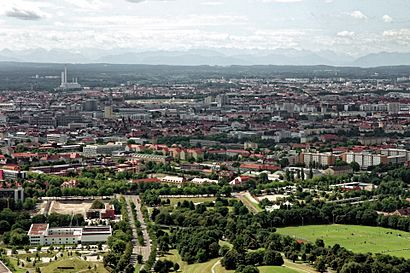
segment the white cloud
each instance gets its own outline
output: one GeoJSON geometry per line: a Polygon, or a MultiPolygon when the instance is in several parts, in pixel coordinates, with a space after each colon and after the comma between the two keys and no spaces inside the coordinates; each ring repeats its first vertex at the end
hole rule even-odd
{"type": "Polygon", "coordinates": [[[6,11],[5,15],[9,17],[11,17],[23,20],[39,20],[43,18],[43,17],[41,14],[31,10],[24,9],[20,9],[16,7],[14,7],[10,10],[6,11]]]}
{"type": "Polygon", "coordinates": [[[29,21],[38,20],[51,17],[47,12],[43,11],[43,8],[51,6],[46,3],[40,3],[28,1],[24,1],[18,0],[12,1],[6,0],[1,2],[0,9],[0,13],[8,17],[29,21]]]}
{"type": "Polygon", "coordinates": [[[131,3],[140,3],[150,1],[164,2],[168,2],[173,1],[175,0],[124,0],[131,3]]]}
{"type": "Polygon", "coordinates": [[[410,28],[401,28],[403,29],[398,29],[388,30],[383,32],[383,37],[389,42],[397,44],[404,46],[410,46],[410,28]]]}
{"type": "Polygon", "coordinates": [[[386,23],[391,23],[393,20],[393,18],[386,14],[387,15],[383,15],[382,18],[382,20],[386,23]]]}
{"type": "Polygon", "coordinates": [[[65,0],[66,3],[77,8],[85,10],[99,10],[110,7],[109,6],[109,3],[105,2],[101,0],[65,0]]]}
{"type": "Polygon", "coordinates": [[[259,0],[260,2],[267,3],[290,3],[301,2],[304,0],[259,0]]]}
{"type": "Polygon", "coordinates": [[[354,36],[355,32],[351,31],[345,31],[347,30],[339,32],[337,34],[338,37],[343,37],[350,38],[354,36]]]}
{"type": "Polygon", "coordinates": [[[223,5],[223,2],[219,1],[204,1],[206,2],[201,2],[201,5],[214,6],[218,6],[223,5]]]}
{"type": "Polygon", "coordinates": [[[357,11],[354,11],[348,14],[352,17],[356,19],[364,20],[368,19],[368,17],[360,11],[359,10],[355,10],[357,11]]]}

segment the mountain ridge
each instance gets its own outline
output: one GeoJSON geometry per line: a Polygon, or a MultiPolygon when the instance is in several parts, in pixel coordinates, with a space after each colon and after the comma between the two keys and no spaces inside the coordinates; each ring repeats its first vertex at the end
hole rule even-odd
{"type": "Polygon", "coordinates": [[[371,53],[357,58],[344,54],[336,53],[332,51],[323,51],[315,52],[307,50],[287,49],[263,50],[235,50],[229,55],[227,50],[219,51],[215,49],[194,49],[182,51],[177,50],[173,51],[155,50],[151,51],[133,51],[125,49],[111,50],[87,50],[74,52],[62,49],[54,49],[48,50],[41,48],[27,50],[15,51],[8,49],[3,49],[0,53],[0,61],[45,63],[100,63],[123,64],[171,65],[187,65],[191,66],[204,65],[222,66],[239,65],[316,65],[343,66],[368,67],[410,65],[410,53],[388,52],[371,53]]]}

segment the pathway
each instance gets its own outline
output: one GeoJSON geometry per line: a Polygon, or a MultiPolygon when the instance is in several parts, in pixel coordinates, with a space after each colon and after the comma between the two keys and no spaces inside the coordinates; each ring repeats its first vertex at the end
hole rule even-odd
{"type": "Polygon", "coordinates": [[[139,197],[140,196],[133,195],[131,196],[126,196],[127,200],[127,203],[132,202],[136,205],[136,212],[138,221],[141,223],[141,227],[143,234],[145,245],[143,246],[138,245],[137,234],[135,226],[135,220],[132,214],[130,206],[128,206],[130,211],[130,216],[131,221],[133,221],[132,225],[133,229],[133,233],[135,242],[134,250],[135,249],[137,254],[141,254],[143,257],[143,261],[147,261],[149,258],[151,250],[151,241],[147,230],[147,226],[142,214],[141,207],[141,201],[139,197]]]}

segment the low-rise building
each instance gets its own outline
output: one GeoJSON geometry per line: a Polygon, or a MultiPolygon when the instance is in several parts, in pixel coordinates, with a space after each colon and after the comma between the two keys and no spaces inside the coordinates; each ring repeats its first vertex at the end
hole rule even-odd
{"type": "Polygon", "coordinates": [[[124,148],[122,144],[109,144],[105,145],[88,145],[83,148],[83,155],[86,157],[95,157],[99,155],[110,155],[115,151],[119,151],[124,149],[122,148],[124,148]]]}
{"type": "Polygon", "coordinates": [[[20,201],[24,202],[24,189],[21,187],[17,187],[19,188],[4,188],[0,189],[0,199],[10,199],[16,201],[14,202],[20,201]]]}
{"type": "Polygon", "coordinates": [[[102,242],[106,242],[108,238],[112,234],[112,230],[111,226],[97,226],[75,227],[59,227],[53,228],[49,227],[49,224],[32,224],[28,233],[29,239],[31,245],[51,245],[55,244],[59,245],[82,244],[89,244],[102,242]]]}
{"type": "Polygon", "coordinates": [[[166,176],[160,179],[161,183],[162,182],[168,183],[181,184],[185,182],[185,178],[184,177],[172,176],[166,176]]]}
{"type": "Polygon", "coordinates": [[[349,165],[344,165],[340,166],[332,166],[325,170],[323,174],[335,176],[339,176],[351,174],[353,173],[353,170],[351,166],[349,165]]]}

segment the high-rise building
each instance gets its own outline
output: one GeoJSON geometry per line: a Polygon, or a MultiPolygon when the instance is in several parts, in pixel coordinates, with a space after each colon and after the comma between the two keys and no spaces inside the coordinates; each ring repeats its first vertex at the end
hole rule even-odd
{"type": "Polygon", "coordinates": [[[204,99],[204,103],[207,105],[209,105],[213,103],[214,101],[214,97],[212,96],[208,96],[204,99]]]}
{"type": "Polygon", "coordinates": [[[98,107],[98,105],[97,100],[93,99],[90,99],[83,102],[83,111],[89,111],[89,112],[93,111],[97,111],[98,107]]]}
{"type": "Polygon", "coordinates": [[[392,114],[396,114],[400,112],[400,103],[396,103],[397,102],[393,103],[389,103],[387,106],[388,108],[388,112],[392,114]]]}
{"type": "Polygon", "coordinates": [[[221,94],[216,97],[217,107],[222,107],[228,104],[229,104],[229,99],[227,95],[225,94],[221,94]]]}
{"type": "Polygon", "coordinates": [[[113,107],[111,106],[105,106],[104,111],[104,118],[107,119],[112,119],[114,115],[113,114],[113,107]]]}

